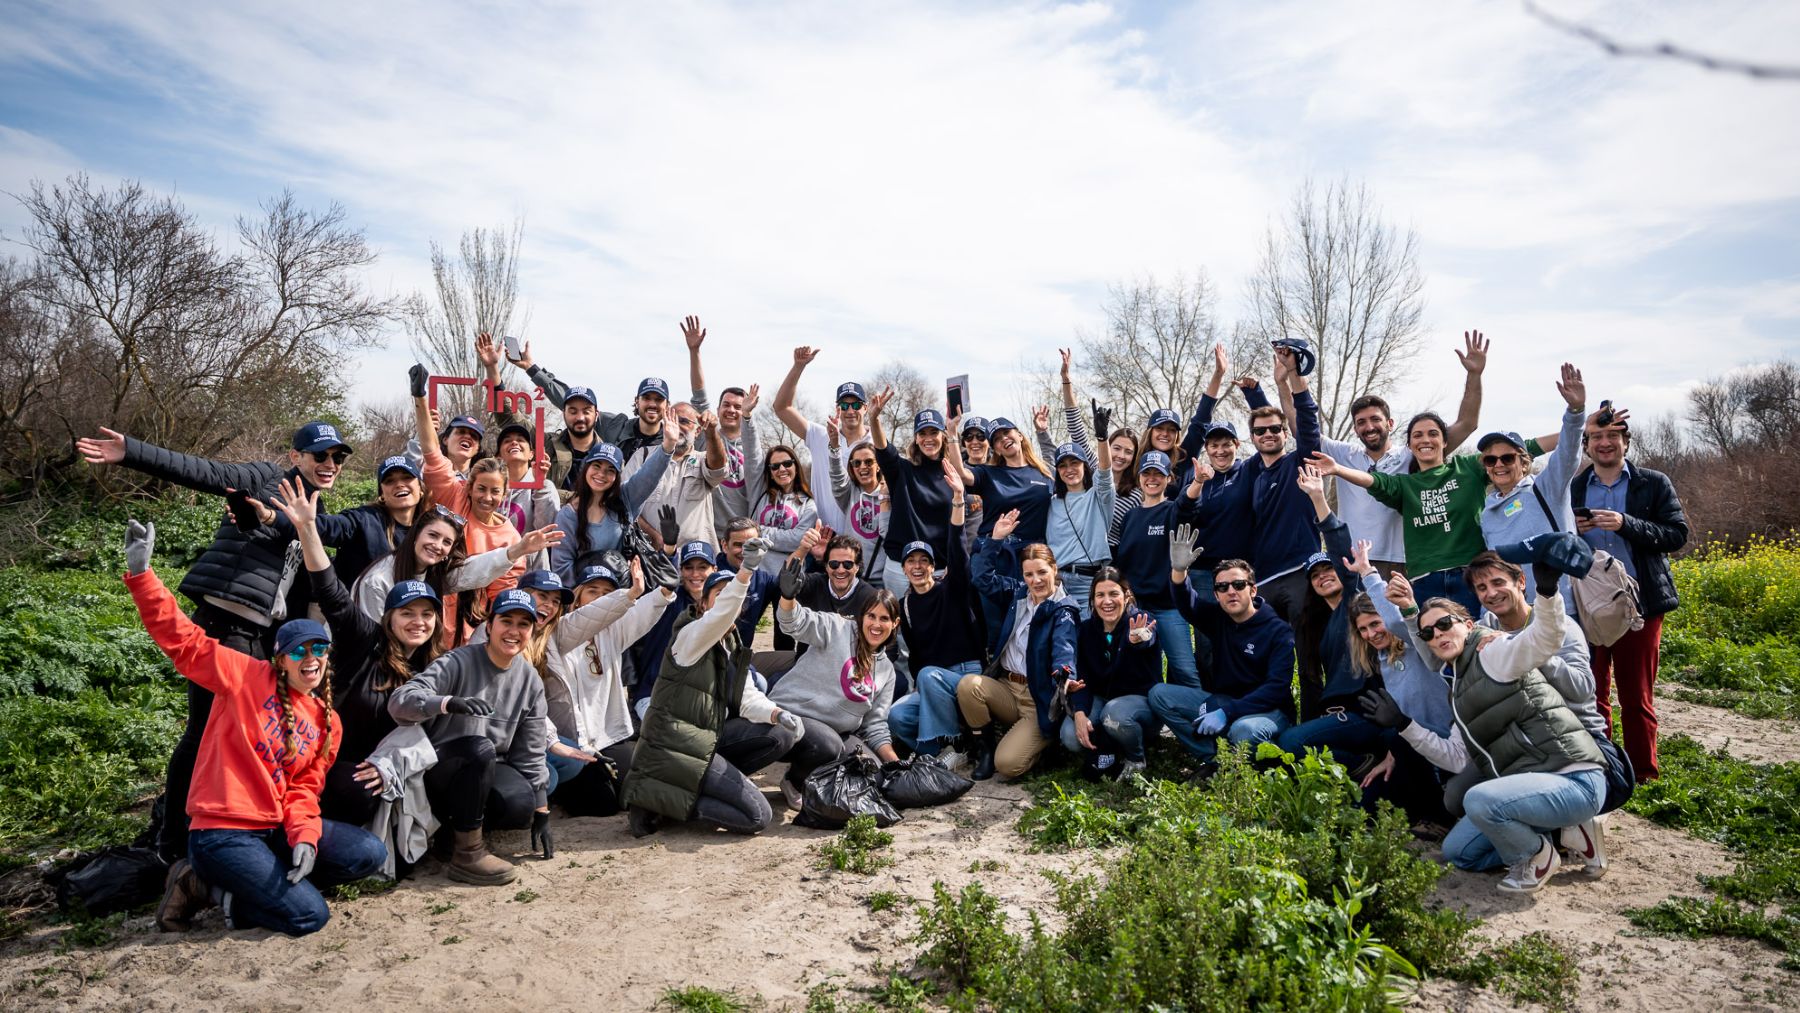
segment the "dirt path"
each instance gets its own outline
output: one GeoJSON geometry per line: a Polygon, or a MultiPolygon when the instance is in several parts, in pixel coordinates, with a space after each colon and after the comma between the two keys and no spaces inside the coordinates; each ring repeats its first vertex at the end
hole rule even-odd
{"type": "MultiPolygon", "coordinates": [[[[524,860],[517,885],[484,890],[452,884],[430,868],[392,893],[337,904],[327,929],[303,940],[224,930],[214,919],[189,936],[158,936],[144,917],[128,921],[109,947],[55,952],[62,927],[44,927],[0,947],[0,1007],[9,1010],[374,1010],[427,1007],[533,1010],[646,1010],[670,987],[703,985],[762,995],[770,1008],[801,1008],[808,988],[821,982],[869,983],[878,964],[909,964],[916,953],[910,904],[871,914],[865,900],[878,890],[924,900],[937,879],[955,888],[977,879],[1004,899],[1014,917],[1049,908],[1051,890],[1039,871],[1098,862],[1094,855],[1030,855],[1012,827],[1026,800],[1017,787],[984,784],[955,807],[910,814],[894,831],[896,864],[870,877],[817,871],[811,847],[829,835],[784,824],[753,840],[677,827],[641,841],[628,837],[621,819],[563,821],[555,861],[524,860]]],[[[1579,954],[1582,1009],[1751,1011],[1795,1008],[1800,977],[1776,969],[1774,951],[1754,943],[1633,936],[1623,910],[1699,890],[1693,876],[1729,870],[1730,858],[1717,847],[1621,813],[1607,827],[1612,869],[1597,883],[1567,872],[1529,902],[1497,893],[1493,877],[1450,872],[1439,891],[1443,900],[1486,919],[1485,933],[1504,940],[1543,930],[1579,954]]],[[[1794,728],[1665,700],[1663,725],[1756,760],[1800,757],[1794,728]]],[[[1417,1009],[1511,1010],[1517,1004],[1451,983],[1435,981],[1424,989],[1417,1009]]],[[[523,848],[522,834],[501,841],[523,848]]]]}
{"type": "Polygon", "coordinates": [[[1724,749],[1730,755],[1754,763],[1786,762],[1800,760],[1800,722],[1785,720],[1751,718],[1732,711],[1683,701],[1659,694],[1656,701],[1660,730],[1687,734],[1712,750],[1724,749]]]}

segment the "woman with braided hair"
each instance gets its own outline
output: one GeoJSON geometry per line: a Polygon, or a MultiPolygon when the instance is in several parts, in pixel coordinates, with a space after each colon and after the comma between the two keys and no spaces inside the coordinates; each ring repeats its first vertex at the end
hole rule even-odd
{"type": "Polygon", "coordinates": [[[155,921],[163,931],[186,931],[195,912],[217,903],[232,927],[263,927],[298,937],[320,929],[330,917],[319,887],[361,879],[381,868],[386,848],[366,829],[320,817],[320,793],[343,733],[333,718],[327,659],[332,637],[326,627],[307,619],[290,620],[276,630],[274,660],[262,661],[222,646],[181,613],[172,593],[150,569],[155,529],[131,520],[126,533],[127,584],[148,632],[182,675],[212,692],[215,697],[187,801],[190,857],[173,864],[155,921]]]}

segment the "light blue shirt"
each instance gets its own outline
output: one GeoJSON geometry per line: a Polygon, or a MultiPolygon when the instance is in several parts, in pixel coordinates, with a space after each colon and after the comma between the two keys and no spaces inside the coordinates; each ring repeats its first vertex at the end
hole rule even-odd
{"type": "MultiPolygon", "coordinates": [[[[1590,471],[1587,485],[1586,506],[1590,509],[1603,509],[1626,515],[1627,490],[1632,472],[1629,462],[1624,462],[1619,477],[1610,485],[1599,480],[1597,471],[1590,471]]],[[[1629,575],[1638,580],[1631,544],[1617,531],[1593,528],[1583,535],[1593,548],[1606,551],[1619,561],[1629,575]]]]}

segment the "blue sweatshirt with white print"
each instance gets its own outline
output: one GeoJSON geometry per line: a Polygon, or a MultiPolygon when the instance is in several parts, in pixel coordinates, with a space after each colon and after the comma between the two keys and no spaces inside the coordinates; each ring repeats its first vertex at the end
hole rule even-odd
{"type": "Polygon", "coordinates": [[[1216,697],[1231,722],[1249,715],[1281,710],[1291,721],[1296,715],[1292,687],[1295,662],[1293,629],[1260,597],[1254,598],[1254,613],[1243,623],[1234,622],[1218,604],[1210,588],[1202,592],[1193,587],[1191,571],[1189,578],[1173,590],[1176,607],[1198,632],[1206,634],[1212,642],[1212,666],[1203,678],[1204,688],[1216,697]]]}

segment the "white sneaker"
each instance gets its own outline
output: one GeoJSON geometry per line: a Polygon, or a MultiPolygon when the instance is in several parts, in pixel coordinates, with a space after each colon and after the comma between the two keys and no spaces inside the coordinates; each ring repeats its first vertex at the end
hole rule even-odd
{"type": "Polygon", "coordinates": [[[793,784],[784,777],[780,782],[780,790],[787,808],[794,811],[799,811],[803,805],[803,790],[793,784]]]}
{"type": "Polygon", "coordinates": [[[1540,847],[1535,854],[1514,864],[1497,887],[1504,892],[1525,893],[1537,891],[1557,871],[1561,864],[1557,850],[1547,838],[1540,838],[1540,847]]]}
{"type": "Polygon", "coordinates": [[[1585,874],[1594,879],[1604,875],[1607,867],[1604,836],[1603,818],[1596,818],[1561,829],[1558,835],[1561,848],[1568,852],[1571,864],[1579,862],[1583,865],[1585,874]]]}
{"type": "Polygon", "coordinates": [[[966,774],[968,770],[972,768],[972,761],[967,755],[953,748],[948,748],[938,754],[937,758],[947,768],[954,772],[961,774],[966,774]]]}

